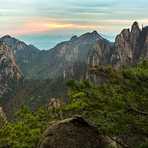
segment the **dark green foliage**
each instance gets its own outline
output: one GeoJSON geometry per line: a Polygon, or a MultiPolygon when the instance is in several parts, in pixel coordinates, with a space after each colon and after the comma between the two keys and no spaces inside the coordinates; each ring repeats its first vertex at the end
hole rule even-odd
{"type": "Polygon", "coordinates": [[[2,125],[0,129],[0,147],[3,147],[9,145],[10,148],[36,148],[40,138],[46,125],[51,121],[54,120],[60,120],[59,114],[57,114],[53,109],[52,113],[49,113],[46,109],[45,107],[40,108],[35,111],[37,112],[30,111],[27,107],[22,105],[19,111],[17,112],[16,113],[16,118],[15,118],[9,123],[2,124],[0,121],[0,125],[2,125]]]}
{"type": "Polygon", "coordinates": [[[32,110],[34,110],[40,107],[45,105],[45,104],[49,103],[51,98],[55,98],[60,100],[60,102],[65,101],[65,102],[69,102],[68,95],[67,90],[68,92],[68,87],[63,84],[64,81],[62,77],[57,77],[59,78],[51,79],[46,79],[42,81],[40,80],[35,80],[26,82],[25,84],[20,87],[16,89],[11,92],[5,94],[3,98],[1,100],[2,107],[5,108],[6,113],[8,112],[17,106],[22,103],[27,106],[32,110]]]}
{"type": "Polygon", "coordinates": [[[100,133],[111,136],[116,137],[116,141],[123,146],[128,147],[136,147],[132,145],[140,145],[141,143],[148,142],[148,99],[148,61],[144,59],[141,63],[137,63],[134,68],[129,67],[125,65],[122,65],[122,70],[118,71],[114,69],[110,66],[106,67],[100,66],[96,66],[89,71],[94,74],[100,77],[106,78],[108,80],[108,84],[104,84],[96,85],[92,84],[89,80],[84,80],[80,82],[80,83],[72,79],[67,81],[67,86],[69,86],[70,92],[70,96],[72,103],[62,108],[64,110],[72,110],[79,113],[84,115],[86,119],[97,126],[100,132],[100,133]],[[134,140],[135,136],[137,136],[139,140],[134,140]],[[132,141],[128,140],[132,138],[132,141]]]}

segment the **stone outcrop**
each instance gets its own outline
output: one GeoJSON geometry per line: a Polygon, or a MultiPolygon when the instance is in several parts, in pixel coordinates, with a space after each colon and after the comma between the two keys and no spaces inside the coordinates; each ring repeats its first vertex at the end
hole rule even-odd
{"type": "Polygon", "coordinates": [[[90,125],[80,116],[76,116],[76,117],[68,119],[61,121],[53,121],[48,124],[40,139],[40,141],[37,148],[105,148],[105,146],[102,140],[102,138],[97,128],[90,125]]]}
{"type": "Polygon", "coordinates": [[[60,107],[60,100],[58,99],[52,98],[49,103],[49,105],[48,103],[46,107],[47,109],[48,110],[49,110],[53,107],[58,108],[60,107]]]}
{"type": "Polygon", "coordinates": [[[1,106],[0,108],[0,116],[4,118],[2,119],[6,122],[7,122],[7,118],[5,113],[2,108],[1,106]]]}

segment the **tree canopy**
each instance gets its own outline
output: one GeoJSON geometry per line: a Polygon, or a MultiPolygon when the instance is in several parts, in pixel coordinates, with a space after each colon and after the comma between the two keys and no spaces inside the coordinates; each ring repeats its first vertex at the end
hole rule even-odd
{"type": "Polygon", "coordinates": [[[100,133],[104,134],[109,136],[116,141],[116,142],[124,147],[135,147],[138,145],[144,148],[144,144],[148,146],[148,60],[144,60],[139,63],[135,63],[134,67],[130,67],[126,65],[121,65],[121,70],[117,70],[110,66],[105,67],[101,66],[94,66],[94,68],[90,69],[90,72],[96,75],[101,78],[105,78],[108,82],[97,85],[93,84],[88,80],[83,80],[79,82],[72,79],[68,80],[66,83],[70,91],[69,95],[71,99],[71,104],[67,105],[68,106],[63,106],[62,110],[71,110],[77,113],[82,114],[85,118],[98,127],[100,133]],[[115,139],[111,137],[116,137],[115,139]]]}
{"type": "Polygon", "coordinates": [[[60,115],[57,113],[56,113],[54,108],[49,112],[44,106],[40,108],[35,111],[30,111],[28,108],[28,107],[21,105],[21,109],[16,112],[16,116],[11,122],[7,123],[1,122],[4,120],[0,120],[0,147],[5,147],[9,146],[11,148],[36,148],[40,138],[43,132],[45,127],[50,121],[55,120],[60,120],[60,115]]]}

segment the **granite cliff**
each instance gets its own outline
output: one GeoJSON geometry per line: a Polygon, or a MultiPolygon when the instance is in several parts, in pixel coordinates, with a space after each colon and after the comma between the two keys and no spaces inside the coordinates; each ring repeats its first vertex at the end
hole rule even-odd
{"type": "Polygon", "coordinates": [[[131,65],[136,61],[138,61],[143,58],[148,58],[148,48],[147,44],[148,32],[148,27],[144,27],[141,31],[138,25],[138,22],[134,22],[131,28],[131,32],[129,29],[124,29],[116,38],[115,43],[113,47],[112,55],[110,61],[111,64],[115,66],[114,67],[118,69],[120,68],[120,64],[125,63],[129,64],[127,65],[131,65]]]}
{"type": "Polygon", "coordinates": [[[137,62],[141,60],[141,59],[148,58],[148,28],[147,26],[142,28],[141,30],[139,27],[138,22],[134,22],[132,26],[130,32],[130,29],[123,29],[120,34],[116,37],[114,45],[111,47],[107,40],[104,39],[100,40],[89,49],[86,60],[82,62],[79,61],[75,62],[66,69],[63,74],[64,79],[71,78],[76,78],[77,80],[81,80],[81,78],[89,78],[93,79],[97,84],[98,80],[95,76],[94,76],[89,73],[89,68],[93,67],[95,65],[106,66],[110,64],[111,65],[116,69],[120,69],[120,65],[124,63],[126,63],[131,66],[137,61],[137,62]],[[78,67],[75,65],[79,65],[77,70],[75,67],[78,67]],[[83,70],[83,76],[82,74],[81,76],[82,72],[83,70]],[[76,77],[76,73],[78,74],[76,77]]]}
{"type": "Polygon", "coordinates": [[[19,84],[20,84],[26,80],[26,76],[24,74],[21,70],[19,65],[15,62],[15,57],[14,59],[13,53],[11,49],[5,42],[1,41],[0,42],[0,98],[2,97],[5,92],[9,92],[10,91],[19,84]]]}

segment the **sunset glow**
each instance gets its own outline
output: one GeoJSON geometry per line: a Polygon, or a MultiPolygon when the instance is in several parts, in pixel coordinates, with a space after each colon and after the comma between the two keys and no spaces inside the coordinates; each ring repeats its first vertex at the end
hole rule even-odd
{"type": "Polygon", "coordinates": [[[0,8],[0,37],[8,34],[15,37],[19,37],[24,35],[31,36],[42,36],[46,35],[59,36],[72,35],[74,34],[79,36],[80,35],[87,32],[92,32],[95,30],[99,33],[109,36],[115,36],[120,33],[122,29],[130,27],[134,21],[138,22],[140,27],[148,25],[148,16],[147,18],[148,10],[148,1],[144,0],[138,1],[139,0],[132,1],[126,0],[122,1],[114,0],[93,0],[95,1],[87,0],[63,0],[65,1],[57,0],[23,0],[6,0],[1,3],[0,8]]]}
{"type": "Polygon", "coordinates": [[[59,24],[53,23],[55,24],[50,23],[52,24],[44,24],[43,26],[50,28],[95,28],[93,29],[98,28],[104,28],[104,26],[95,26],[91,25],[93,26],[89,25],[85,25],[71,24],[59,24]]]}
{"type": "Polygon", "coordinates": [[[65,28],[73,26],[73,24],[44,24],[43,26],[54,28],[65,28]]]}

